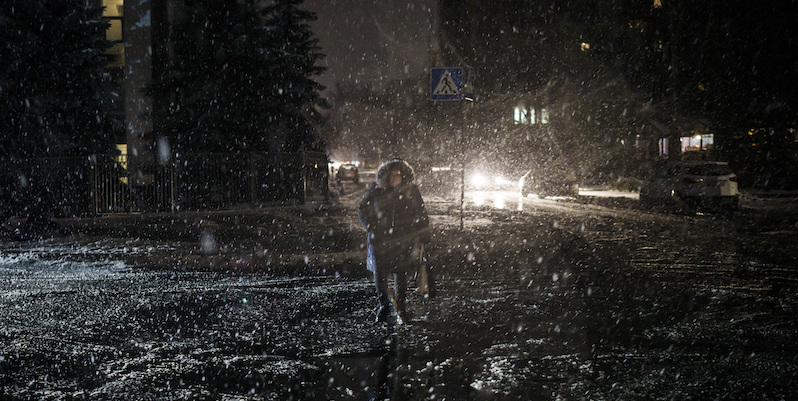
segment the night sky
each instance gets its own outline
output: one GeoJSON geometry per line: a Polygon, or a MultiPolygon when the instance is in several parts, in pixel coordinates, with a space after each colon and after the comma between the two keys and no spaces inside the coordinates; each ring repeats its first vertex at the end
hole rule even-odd
{"type": "Polygon", "coordinates": [[[312,26],[326,57],[320,64],[328,68],[327,72],[317,80],[324,85],[330,87],[337,81],[348,80],[368,81],[377,87],[386,80],[418,76],[426,73],[430,62],[429,49],[434,33],[434,16],[437,0],[412,1],[400,0],[307,0],[303,7],[317,13],[318,19],[312,26]]]}

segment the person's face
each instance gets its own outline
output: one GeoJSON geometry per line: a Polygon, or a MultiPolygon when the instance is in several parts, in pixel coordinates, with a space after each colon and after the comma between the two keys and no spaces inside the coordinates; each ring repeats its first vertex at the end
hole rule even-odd
{"type": "Polygon", "coordinates": [[[402,176],[400,171],[396,170],[393,170],[389,172],[389,183],[390,187],[396,187],[400,185],[402,181],[402,176]]]}

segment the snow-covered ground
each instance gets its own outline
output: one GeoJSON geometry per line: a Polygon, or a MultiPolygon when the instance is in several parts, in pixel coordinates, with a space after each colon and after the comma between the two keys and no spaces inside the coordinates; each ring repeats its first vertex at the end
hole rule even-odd
{"type": "Polygon", "coordinates": [[[461,215],[458,198],[426,195],[435,231],[428,253],[439,283],[439,295],[431,299],[414,294],[409,298],[412,324],[398,327],[373,322],[374,294],[364,267],[363,233],[354,210],[365,185],[347,185],[330,205],[228,212],[121,217],[64,221],[72,234],[40,241],[0,244],[0,372],[3,399],[97,400],[160,399],[404,399],[487,400],[788,399],[798,398],[798,321],[798,283],[795,214],[747,208],[734,215],[663,213],[637,208],[635,200],[621,197],[612,202],[562,198],[518,198],[512,194],[485,194],[490,201],[478,203],[476,194],[468,194],[461,215]],[[507,196],[498,208],[495,196],[507,196]]]}

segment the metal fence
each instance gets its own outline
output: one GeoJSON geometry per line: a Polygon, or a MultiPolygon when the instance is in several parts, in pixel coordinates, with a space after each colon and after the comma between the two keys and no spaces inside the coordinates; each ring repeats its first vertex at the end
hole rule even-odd
{"type": "Polygon", "coordinates": [[[41,158],[0,162],[0,195],[2,216],[31,212],[35,207],[47,208],[46,214],[55,217],[79,216],[114,213],[149,212],[189,210],[214,210],[230,208],[293,204],[327,200],[329,195],[328,167],[326,154],[303,152],[300,153],[188,154],[179,156],[166,163],[144,163],[126,156],[96,155],[85,158],[41,158]]]}

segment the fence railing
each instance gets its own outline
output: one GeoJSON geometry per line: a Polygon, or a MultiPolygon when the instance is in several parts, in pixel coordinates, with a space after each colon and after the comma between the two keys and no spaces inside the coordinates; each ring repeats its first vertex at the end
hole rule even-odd
{"type": "Polygon", "coordinates": [[[300,153],[184,154],[166,163],[144,163],[126,156],[96,155],[85,158],[39,158],[0,162],[0,216],[30,212],[38,207],[47,208],[46,214],[56,217],[119,213],[191,210],[211,210],[238,207],[257,207],[269,205],[295,204],[329,199],[327,156],[322,153],[300,153]]]}

